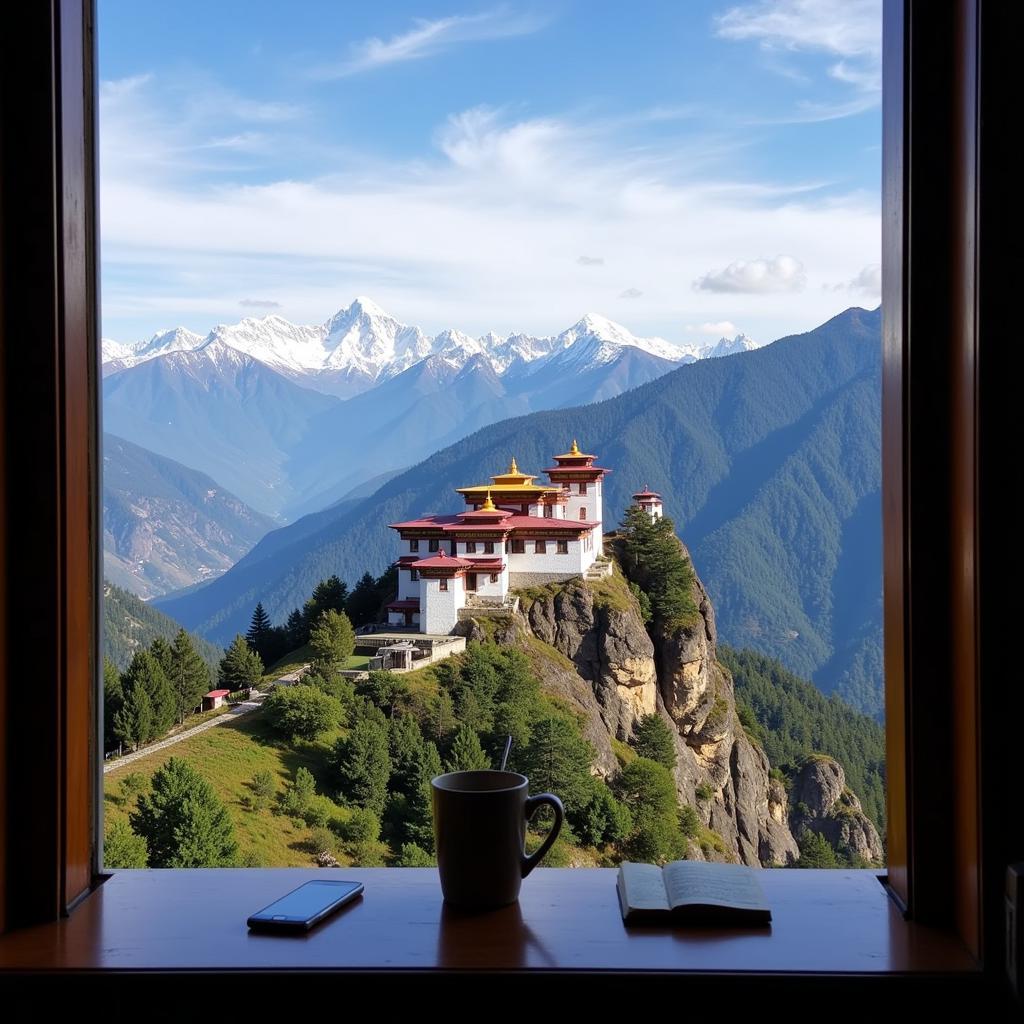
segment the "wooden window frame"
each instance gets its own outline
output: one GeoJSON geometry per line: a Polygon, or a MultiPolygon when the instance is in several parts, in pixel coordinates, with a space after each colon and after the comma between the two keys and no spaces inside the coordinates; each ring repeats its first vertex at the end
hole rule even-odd
{"type": "MultiPolygon", "coordinates": [[[[1002,875],[1008,861],[1024,858],[1021,817],[1010,812],[1021,785],[1008,665],[1015,622],[1002,593],[1018,564],[1014,503],[1006,499],[1007,458],[995,445],[1017,427],[1018,347],[998,342],[1015,317],[1016,280],[1008,255],[1016,247],[1020,212],[1011,151],[1019,102],[1015,47],[1021,35],[1019,5],[891,0],[884,6],[883,215],[883,507],[890,890],[911,918],[959,936],[993,980],[1002,972],[1002,875]]],[[[19,31],[0,33],[0,90],[5,134],[18,144],[0,151],[0,344],[3,408],[0,412],[0,651],[0,689],[5,715],[0,728],[0,930],[58,921],[104,881],[100,868],[100,630],[99,353],[96,225],[94,12],[92,0],[42,0],[18,7],[19,31]]]]}

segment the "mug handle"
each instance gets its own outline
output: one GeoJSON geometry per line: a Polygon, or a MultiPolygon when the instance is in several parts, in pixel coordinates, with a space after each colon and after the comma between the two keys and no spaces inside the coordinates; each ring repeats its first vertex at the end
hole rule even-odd
{"type": "Polygon", "coordinates": [[[559,797],[549,793],[538,795],[527,797],[525,804],[525,816],[527,823],[539,807],[543,805],[551,806],[555,814],[555,821],[553,826],[539,848],[532,855],[521,857],[522,878],[526,877],[534,869],[556,840],[558,836],[564,820],[564,809],[559,797]]]}

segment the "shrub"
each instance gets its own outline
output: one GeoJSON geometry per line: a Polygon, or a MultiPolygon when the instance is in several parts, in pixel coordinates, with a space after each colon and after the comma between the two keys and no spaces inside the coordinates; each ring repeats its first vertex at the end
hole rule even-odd
{"type": "Polygon", "coordinates": [[[697,799],[702,802],[709,802],[713,797],[715,792],[712,786],[708,783],[700,783],[695,789],[695,794],[697,799]]]}
{"type": "Polygon", "coordinates": [[[121,784],[121,791],[126,802],[134,801],[138,796],[147,789],[147,781],[144,775],[139,772],[131,772],[122,779],[121,784]]]}
{"type": "Polygon", "coordinates": [[[395,862],[395,866],[406,867],[427,867],[436,866],[436,860],[434,856],[413,843],[404,843],[395,862]]]}
{"type": "Polygon", "coordinates": [[[112,868],[143,868],[147,866],[148,853],[145,840],[134,832],[126,821],[120,819],[109,826],[104,837],[104,866],[112,868]]]}
{"type": "Polygon", "coordinates": [[[381,826],[380,819],[371,811],[357,807],[352,812],[349,818],[340,824],[339,830],[342,838],[347,844],[354,845],[369,842],[375,842],[379,839],[381,826]]]}
{"type": "Polygon", "coordinates": [[[304,766],[297,769],[294,781],[288,784],[281,796],[281,807],[284,813],[297,818],[303,817],[315,793],[315,782],[311,773],[304,766]]]}
{"type": "Polygon", "coordinates": [[[285,736],[313,740],[324,732],[337,726],[343,720],[343,709],[339,700],[313,686],[300,685],[289,687],[276,686],[264,702],[264,713],[272,728],[285,736]]]}
{"type": "Polygon", "coordinates": [[[692,839],[696,839],[702,826],[702,823],[694,807],[688,804],[681,806],[679,813],[679,824],[680,830],[685,837],[692,839]]]}

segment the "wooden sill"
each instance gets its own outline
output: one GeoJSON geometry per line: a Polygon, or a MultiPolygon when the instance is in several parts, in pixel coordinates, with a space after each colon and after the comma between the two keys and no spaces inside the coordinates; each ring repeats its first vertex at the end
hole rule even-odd
{"type": "Polygon", "coordinates": [[[584,973],[599,972],[684,975],[775,975],[946,978],[976,974],[977,965],[951,934],[904,921],[873,871],[765,870],[760,876],[775,919],[770,929],[624,928],[616,900],[614,869],[541,869],[525,880],[519,904],[480,916],[462,916],[443,907],[435,869],[343,869],[337,872],[300,869],[118,871],[59,923],[29,928],[0,937],[0,980],[22,974],[174,972],[322,972],[354,975],[379,972],[584,973]],[[365,883],[364,897],[305,937],[289,938],[250,934],[244,924],[248,915],[311,877],[355,878],[365,883]]]}

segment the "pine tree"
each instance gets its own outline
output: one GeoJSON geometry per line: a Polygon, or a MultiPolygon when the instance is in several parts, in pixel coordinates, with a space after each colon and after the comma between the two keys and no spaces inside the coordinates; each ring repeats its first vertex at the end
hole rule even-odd
{"type": "Polygon", "coordinates": [[[297,607],[289,614],[285,628],[287,632],[288,642],[292,650],[304,646],[309,641],[309,629],[302,612],[297,607]]]}
{"type": "Polygon", "coordinates": [[[185,715],[197,709],[201,704],[203,696],[212,688],[209,668],[195,649],[188,633],[182,628],[177,632],[170,650],[170,664],[168,675],[174,694],[178,721],[183,723],[185,715]]]}
{"type": "Polygon", "coordinates": [[[220,663],[218,673],[220,687],[235,692],[258,685],[261,681],[264,669],[263,663],[259,656],[250,649],[244,637],[238,633],[232,642],[220,663]]]}
{"type": "Polygon", "coordinates": [[[167,640],[161,636],[157,636],[151,642],[149,646],[149,652],[157,661],[164,671],[165,675],[170,676],[171,664],[171,648],[167,640]]]}
{"type": "Polygon", "coordinates": [[[137,742],[144,743],[161,736],[169,730],[176,720],[176,705],[174,693],[170,683],[158,658],[146,649],[136,653],[122,679],[122,686],[126,701],[128,693],[142,687],[147,693],[151,710],[151,721],[148,731],[139,737],[137,742]]]}
{"type": "Polygon", "coordinates": [[[104,746],[106,750],[113,750],[118,744],[118,739],[114,727],[114,719],[123,706],[123,691],[121,681],[121,676],[113,662],[108,658],[104,658],[104,746]]]}
{"type": "Polygon", "coordinates": [[[390,789],[409,796],[419,783],[423,742],[418,723],[411,714],[400,714],[389,722],[389,751],[392,767],[390,789]]]}
{"type": "Polygon", "coordinates": [[[442,686],[429,702],[429,731],[435,743],[440,746],[444,743],[458,724],[455,715],[453,702],[450,693],[442,686]]]}
{"type": "Polygon", "coordinates": [[[841,866],[835,850],[824,836],[809,829],[805,829],[798,841],[800,855],[795,865],[800,868],[835,868],[841,866]]]}
{"type": "Polygon", "coordinates": [[[675,768],[677,760],[676,748],[673,733],[660,715],[655,712],[642,717],[636,724],[631,744],[640,756],[656,761],[670,770],[675,768]]]}
{"type": "Polygon", "coordinates": [[[408,842],[414,843],[423,849],[432,852],[434,847],[431,780],[442,773],[441,759],[437,748],[433,742],[427,741],[421,746],[416,767],[416,782],[409,794],[404,825],[405,834],[408,842]]]}
{"type": "Polygon", "coordinates": [[[232,865],[238,855],[232,823],[227,811],[221,804],[210,785],[184,760],[172,757],[152,776],[152,793],[140,795],[137,811],[128,816],[133,830],[146,840],[150,867],[219,867],[232,865]]]}
{"type": "Polygon", "coordinates": [[[338,612],[344,612],[348,594],[347,585],[335,574],[326,579],[322,579],[316,586],[310,598],[305,602],[303,613],[308,632],[312,629],[325,611],[332,610],[338,612]]]}
{"type": "Polygon", "coordinates": [[[491,765],[489,759],[483,750],[476,732],[468,725],[464,723],[460,726],[455,735],[445,767],[447,772],[481,770],[490,769],[491,765]]]}
{"type": "Polygon", "coordinates": [[[675,785],[671,774],[662,764],[642,757],[638,757],[623,768],[612,781],[612,788],[616,797],[629,808],[632,818],[632,829],[622,845],[621,850],[629,860],[648,862],[662,862],[681,857],[687,845],[680,828],[675,785]]]}
{"type": "Polygon", "coordinates": [[[272,627],[272,623],[261,602],[258,603],[253,613],[249,629],[246,634],[246,639],[251,649],[263,657],[265,653],[264,645],[268,634],[272,627]]]}
{"type": "Polygon", "coordinates": [[[386,727],[369,716],[359,718],[347,736],[338,740],[334,749],[334,761],[342,793],[352,804],[371,810],[379,817],[383,812],[391,770],[387,731],[386,727]]]}
{"type": "Polygon", "coordinates": [[[594,748],[581,734],[575,722],[564,713],[548,712],[535,724],[530,742],[511,757],[518,771],[530,777],[532,790],[558,793],[568,813],[574,813],[590,796],[590,768],[595,756],[594,748]]]}
{"type": "Polygon", "coordinates": [[[154,720],[152,704],[145,686],[139,683],[125,691],[121,706],[113,716],[112,727],[113,736],[118,742],[135,750],[154,737],[154,720]]]}
{"type": "Polygon", "coordinates": [[[377,613],[382,603],[381,596],[378,592],[376,581],[369,572],[365,572],[348,597],[346,603],[346,611],[354,626],[359,626],[367,623],[376,621],[377,613]]]}
{"type": "Polygon", "coordinates": [[[312,648],[314,668],[330,676],[344,665],[351,656],[355,647],[355,635],[350,621],[345,613],[330,609],[323,612],[310,632],[309,644],[312,648]]]}

